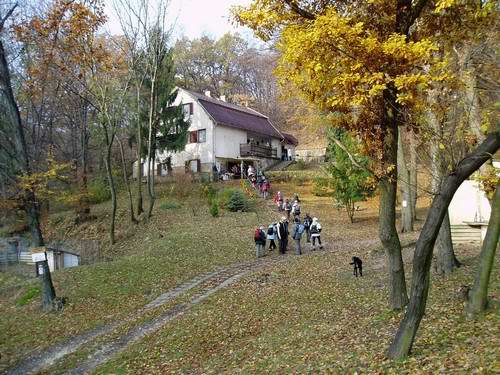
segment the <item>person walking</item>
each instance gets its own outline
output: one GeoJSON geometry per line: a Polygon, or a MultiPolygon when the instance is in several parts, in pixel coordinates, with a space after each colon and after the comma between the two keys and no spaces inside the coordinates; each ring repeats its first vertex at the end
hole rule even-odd
{"type": "Polygon", "coordinates": [[[286,198],[284,208],[286,215],[287,220],[290,220],[290,215],[292,208],[292,206],[288,198],[287,200],[286,198]]]}
{"type": "Polygon", "coordinates": [[[277,234],[279,242],[279,250],[281,255],[284,255],[286,252],[288,233],[288,227],[286,221],[286,217],[283,216],[278,224],[277,229],[278,229],[277,234]]]}
{"type": "Polygon", "coordinates": [[[273,222],[275,223],[270,224],[267,230],[267,238],[270,242],[269,243],[269,251],[271,251],[277,248],[275,241],[276,237],[277,227],[276,229],[277,223],[273,222]]]}
{"type": "Polygon", "coordinates": [[[268,180],[266,178],[262,186],[262,195],[264,199],[267,199],[269,195],[270,188],[270,184],[268,180]]]}
{"type": "Polygon", "coordinates": [[[304,218],[304,225],[306,233],[306,242],[309,243],[311,242],[311,236],[310,227],[312,223],[312,219],[308,213],[307,212],[304,218]]]}
{"type": "Polygon", "coordinates": [[[316,241],[318,242],[320,250],[324,248],[323,247],[321,240],[321,233],[322,229],[321,225],[316,217],[313,217],[310,229],[311,234],[312,246],[311,250],[313,251],[316,250],[316,241]]]}
{"type": "Polygon", "coordinates": [[[254,239],[256,247],[256,257],[259,258],[263,256],[264,254],[264,250],[266,243],[266,235],[264,231],[264,226],[261,225],[260,227],[255,230],[254,239]]]}
{"type": "Polygon", "coordinates": [[[299,202],[296,200],[295,200],[292,206],[292,215],[295,221],[296,218],[300,219],[301,210],[299,202]]]}
{"type": "Polygon", "coordinates": [[[303,224],[301,223],[299,218],[295,218],[294,225],[294,230],[292,236],[295,242],[296,248],[295,246],[296,251],[296,255],[301,255],[301,241],[302,233],[303,235],[305,229],[303,224]]]}
{"type": "Polygon", "coordinates": [[[283,196],[281,192],[279,191],[278,191],[275,196],[274,201],[278,208],[279,213],[280,212],[283,211],[283,196]]]}

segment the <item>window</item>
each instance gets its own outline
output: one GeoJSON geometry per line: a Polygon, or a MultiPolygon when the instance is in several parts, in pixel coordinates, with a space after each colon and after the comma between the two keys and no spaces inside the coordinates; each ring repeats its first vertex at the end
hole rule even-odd
{"type": "Polygon", "coordinates": [[[186,118],[187,117],[193,114],[193,103],[185,103],[187,104],[183,104],[183,112],[186,118]]]}
{"type": "Polygon", "coordinates": [[[198,143],[205,143],[206,141],[206,129],[202,129],[198,130],[198,143]]]}
{"type": "Polygon", "coordinates": [[[206,141],[206,129],[202,129],[198,130],[189,132],[189,143],[205,143],[206,141]]]}
{"type": "Polygon", "coordinates": [[[197,143],[198,141],[198,132],[196,131],[191,131],[189,134],[190,138],[189,139],[189,143],[197,143]]]}

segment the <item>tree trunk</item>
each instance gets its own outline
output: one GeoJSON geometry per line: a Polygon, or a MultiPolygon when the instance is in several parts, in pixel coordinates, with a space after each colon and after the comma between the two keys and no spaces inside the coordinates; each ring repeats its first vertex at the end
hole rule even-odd
{"type": "Polygon", "coordinates": [[[88,148],[88,135],[87,124],[86,105],[82,104],[83,108],[83,117],[81,125],[80,139],[81,143],[81,170],[79,178],[80,192],[80,197],[78,202],[76,222],[79,223],[86,221],[90,215],[90,204],[88,194],[87,184],[87,180],[88,148]]]}
{"type": "Polygon", "coordinates": [[[121,158],[123,176],[124,182],[126,187],[129,200],[130,218],[132,223],[137,223],[134,213],[133,203],[133,199],[130,187],[129,178],[128,178],[126,165],[124,153],[123,145],[120,139],[118,138],[117,138],[119,146],[121,158]]]}
{"type": "Polygon", "coordinates": [[[410,302],[393,342],[389,347],[388,356],[397,359],[404,358],[410,353],[418,327],[425,311],[429,285],[429,273],[434,245],[440,228],[447,211],[450,202],[455,192],[461,184],[465,180],[495,153],[500,145],[500,132],[494,132],[489,134],[485,141],[470,154],[459,163],[455,171],[447,176],[442,184],[440,193],[434,197],[423,228],[417,242],[413,264],[410,302]]]}
{"type": "Polygon", "coordinates": [[[417,188],[418,184],[417,177],[417,147],[415,134],[413,130],[409,131],[410,139],[410,198],[410,204],[414,223],[417,219],[417,210],[416,212],[417,204],[416,206],[417,200],[417,188]]]}
{"type": "Polygon", "coordinates": [[[413,216],[411,200],[411,190],[410,173],[407,167],[406,162],[403,145],[401,131],[398,134],[398,149],[397,153],[398,173],[398,179],[400,183],[400,188],[402,200],[401,211],[401,233],[414,231],[413,224],[413,216]]]}
{"type": "MultiPolygon", "coordinates": [[[[24,132],[21,120],[19,109],[13,93],[9,68],[8,65],[2,40],[0,38],[0,88],[4,95],[7,109],[9,113],[6,114],[6,118],[11,120],[15,136],[13,142],[15,146],[14,153],[18,158],[11,161],[15,167],[15,175],[27,174],[31,174],[31,170],[24,132]]],[[[33,246],[43,246],[43,237],[40,226],[40,216],[39,203],[33,190],[25,190],[23,197],[23,203],[27,218],[27,222],[32,238],[33,246]]]]}
{"type": "Polygon", "coordinates": [[[49,266],[46,260],[42,262],[43,274],[41,275],[42,293],[42,309],[45,311],[53,311],[53,302],[56,297],[55,290],[52,281],[49,266]]]}
{"type": "Polygon", "coordinates": [[[468,317],[474,319],[487,308],[487,295],[489,282],[492,269],[494,264],[494,260],[499,239],[500,227],[500,185],[497,185],[492,204],[492,209],[487,231],[482,247],[481,253],[479,259],[479,263],[473,287],[470,292],[468,302],[466,306],[466,313],[468,317]]]}
{"type": "Polygon", "coordinates": [[[446,212],[437,237],[436,240],[436,256],[434,259],[434,269],[437,274],[443,275],[447,275],[453,272],[455,268],[461,267],[461,263],[457,259],[454,252],[454,248],[452,242],[450,225],[450,221],[448,212],[446,212]]]}
{"type": "Polygon", "coordinates": [[[138,192],[136,204],[137,204],[137,216],[141,215],[144,211],[143,208],[142,185],[143,170],[142,159],[142,131],[140,117],[140,85],[138,85],[137,90],[137,114],[138,118],[137,121],[137,163],[136,167],[137,183],[137,188],[138,192]]]}
{"type": "Polygon", "coordinates": [[[149,205],[148,210],[146,216],[146,220],[149,220],[152,214],[153,209],[155,200],[154,183],[154,169],[152,174],[151,172],[151,168],[155,169],[154,168],[154,162],[156,155],[153,155],[154,147],[153,138],[156,137],[154,124],[156,98],[156,78],[157,66],[155,66],[153,75],[152,75],[150,95],[150,104],[148,124],[148,152],[147,156],[148,164],[148,171],[147,184],[149,199],[149,205]]]}
{"type": "MultiPolygon", "coordinates": [[[[451,235],[450,222],[447,209],[436,240],[436,255],[434,258],[434,269],[437,274],[444,275],[450,274],[455,268],[460,266],[460,262],[456,258],[454,251],[451,235]]],[[[429,124],[434,131],[437,139],[432,140],[431,147],[431,160],[432,182],[431,180],[432,191],[434,195],[440,194],[442,182],[446,174],[446,164],[445,157],[439,147],[440,140],[443,136],[441,127],[431,107],[427,112],[427,120],[429,124]]],[[[435,90],[431,90],[429,94],[429,101],[432,107],[436,98],[437,94],[435,90]]]]}
{"type": "Polygon", "coordinates": [[[107,146],[105,158],[105,165],[108,182],[111,194],[112,209],[111,216],[111,220],[109,229],[110,243],[113,244],[115,243],[115,225],[117,205],[116,193],[116,189],[112,173],[111,160],[111,156],[112,146],[114,139],[114,134],[109,137],[105,128],[104,130],[106,133],[105,137],[106,139],[106,146],[107,146]]]}
{"type": "Polygon", "coordinates": [[[401,246],[396,227],[396,214],[397,178],[397,164],[398,130],[397,111],[399,107],[396,101],[395,91],[385,90],[384,95],[385,102],[384,107],[384,117],[381,124],[383,128],[384,139],[383,160],[385,169],[390,171],[379,182],[380,195],[379,212],[379,236],[385,251],[387,259],[387,266],[389,274],[389,287],[390,291],[389,304],[392,309],[401,309],[406,305],[408,301],[403,261],[401,251],[401,246]]]}

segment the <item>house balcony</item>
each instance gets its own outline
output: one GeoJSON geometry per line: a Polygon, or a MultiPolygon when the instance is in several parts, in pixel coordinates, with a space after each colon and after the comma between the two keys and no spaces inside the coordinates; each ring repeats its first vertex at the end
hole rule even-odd
{"type": "Polygon", "coordinates": [[[240,156],[243,157],[248,156],[268,158],[277,158],[277,149],[270,147],[261,145],[257,145],[252,143],[245,144],[240,144],[240,156]]]}

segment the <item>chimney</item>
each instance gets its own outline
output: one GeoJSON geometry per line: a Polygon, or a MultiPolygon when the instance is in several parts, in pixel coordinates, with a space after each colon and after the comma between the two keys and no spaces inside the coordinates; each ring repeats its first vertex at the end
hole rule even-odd
{"type": "Polygon", "coordinates": [[[210,97],[211,97],[211,94],[209,90],[206,90],[204,93],[205,96],[210,97]]]}
{"type": "Polygon", "coordinates": [[[221,95],[220,98],[221,101],[226,102],[226,96],[225,95],[221,95]]]}

